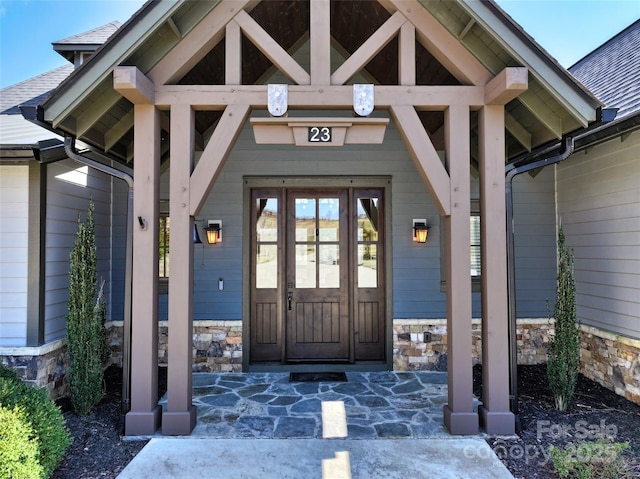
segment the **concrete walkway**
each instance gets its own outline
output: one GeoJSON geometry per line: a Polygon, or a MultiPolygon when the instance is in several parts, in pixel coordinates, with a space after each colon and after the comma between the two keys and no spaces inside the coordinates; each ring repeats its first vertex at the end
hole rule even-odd
{"type": "Polygon", "coordinates": [[[117,478],[119,479],[191,479],[213,478],[236,479],[374,479],[451,479],[455,478],[510,479],[514,478],[493,453],[483,439],[385,439],[337,440],[307,439],[214,439],[192,438],[153,438],[117,478]]]}
{"type": "MultiPolygon", "coordinates": [[[[198,408],[197,424],[190,437],[155,436],[118,477],[122,479],[203,478],[283,479],[430,478],[513,478],[480,435],[471,438],[450,436],[442,424],[442,407],[447,401],[447,373],[429,372],[348,372],[346,382],[291,382],[287,373],[197,373],[193,375],[193,402],[198,408]]],[[[159,403],[166,408],[164,397],[159,403]]]]}

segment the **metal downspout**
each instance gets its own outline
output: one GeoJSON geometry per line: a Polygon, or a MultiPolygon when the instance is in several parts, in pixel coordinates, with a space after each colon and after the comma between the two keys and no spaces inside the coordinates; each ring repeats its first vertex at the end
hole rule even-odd
{"type": "Polygon", "coordinates": [[[566,159],[573,153],[575,146],[575,137],[568,137],[565,141],[565,148],[562,153],[511,169],[506,173],[505,190],[506,197],[507,261],[508,312],[509,336],[509,347],[510,391],[511,410],[516,419],[516,430],[520,428],[517,386],[517,343],[516,339],[517,329],[516,306],[515,265],[514,226],[512,181],[515,176],[542,167],[555,164],[566,159]]]}
{"type": "Polygon", "coordinates": [[[124,172],[81,155],[75,150],[75,138],[65,135],[65,151],[69,158],[109,175],[122,180],[126,182],[128,187],[126,231],[125,261],[124,310],[123,333],[123,374],[121,408],[121,412],[123,416],[129,411],[130,403],[130,366],[132,301],[131,297],[132,291],[132,242],[133,206],[133,177],[124,172]]]}
{"type": "MultiPolygon", "coordinates": [[[[510,392],[511,410],[516,418],[516,428],[520,427],[517,387],[517,345],[516,336],[517,330],[515,272],[514,222],[513,212],[513,194],[512,181],[515,176],[529,171],[558,163],[566,159],[576,151],[575,142],[584,138],[605,131],[613,125],[618,108],[609,108],[601,110],[599,123],[593,127],[565,139],[565,147],[563,152],[549,157],[519,166],[513,166],[520,161],[525,161],[527,157],[521,157],[506,166],[505,194],[506,198],[507,265],[508,307],[510,392]]],[[[589,144],[592,146],[607,141],[620,133],[615,132],[589,144]]],[[[557,143],[535,154],[536,157],[554,150],[561,144],[557,143]]],[[[584,149],[581,145],[578,150],[584,149]]]]}

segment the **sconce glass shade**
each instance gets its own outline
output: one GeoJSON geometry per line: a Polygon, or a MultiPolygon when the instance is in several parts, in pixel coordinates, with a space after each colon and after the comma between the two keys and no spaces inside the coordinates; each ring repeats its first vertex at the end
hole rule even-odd
{"type": "Polygon", "coordinates": [[[426,243],[428,235],[428,228],[426,224],[416,223],[414,226],[414,240],[419,243],[426,243]]]}
{"type": "Polygon", "coordinates": [[[201,244],[202,242],[199,235],[198,230],[196,225],[194,223],[193,230],[193,244],[201,244]]]}
{"type": "Polygon", "coordinates": [[[211,224],[204,228],[207,236],[207,242],[210,244],[214,244],[219,243],[221,234],[221,228],[219,224],[211,224]]]}

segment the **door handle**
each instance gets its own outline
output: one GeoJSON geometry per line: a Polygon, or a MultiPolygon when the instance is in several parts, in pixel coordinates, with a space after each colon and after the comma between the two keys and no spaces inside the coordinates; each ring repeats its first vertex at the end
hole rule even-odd
{"type": "Polygon", "coordinates": [[[287,297],[288,309],[290,312],[292,309],[292,294],[293,293],[289,292],[287,297]]]}

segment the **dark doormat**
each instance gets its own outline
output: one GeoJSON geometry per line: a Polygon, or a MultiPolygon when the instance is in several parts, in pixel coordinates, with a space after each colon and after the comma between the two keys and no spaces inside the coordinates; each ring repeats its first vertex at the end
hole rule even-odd
{"type": "Polygon", "coordinates": [[[343,372],[321,372],[317,373],[303,372],[290,372],[289,382],[346,382],[347,380],[346,374],[343,372]]]}

